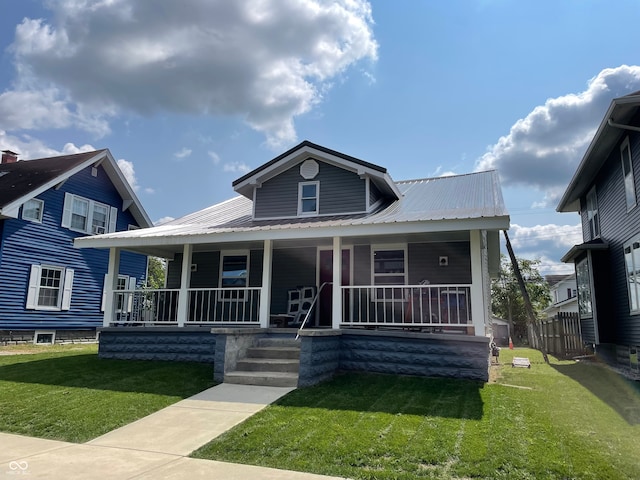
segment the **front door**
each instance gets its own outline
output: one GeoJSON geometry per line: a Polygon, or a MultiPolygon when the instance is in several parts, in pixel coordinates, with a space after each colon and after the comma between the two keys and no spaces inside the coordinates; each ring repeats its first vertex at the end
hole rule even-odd
{"type": "MultiPolygon", "coordinates": [[[[319,307],[318,326],[331,327],[332,323],[332,297],[333,265],[333,250],[320,250],[319,255],[319,286],[326,284],[320,293],[319,300],[319,307]]],[[[350,285],[350,259],[351,253],[349,249],[342,249],[342,286],[350,285]]],[[[344,296],[343,303],[349,297],[344,296]]],[[[344,311],[347,305],[343,305],[344,311]]]]}

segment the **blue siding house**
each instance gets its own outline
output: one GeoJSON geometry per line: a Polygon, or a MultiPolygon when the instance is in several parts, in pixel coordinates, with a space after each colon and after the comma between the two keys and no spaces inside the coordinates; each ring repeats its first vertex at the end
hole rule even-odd
{"type": "Polygon", "coordinates": [[[578,304],[583,340],[594,347],[597,353],[615,362],[621,363],[639,372],[638,351],[640,347],[640,208],[638,204],[638,192],[640,188],[640,91],[613,100],[557,208],[558,212],[576,212],[580,215],[584,242],[575,246],[563,257],[563,261],[575,264],[577,284],[578,304]]]}
{"type": "MultiPolygon", "coordinates": [[[[109,260],[107,251],[94,249],[82,250],[74,248],[73,241],[79,237],[151,226],[151,222],[109,151],[105,150],[18,162],[16,154],[4,150],[0,167],[0,293],[0,342],[30,338],[48,341],[95,337],[96,327],[102,325],[104,282],[109,260]]],[[[147,256],[128,252],[120,257],[119,287],[130,288],[146,275],[147,256]]]]}

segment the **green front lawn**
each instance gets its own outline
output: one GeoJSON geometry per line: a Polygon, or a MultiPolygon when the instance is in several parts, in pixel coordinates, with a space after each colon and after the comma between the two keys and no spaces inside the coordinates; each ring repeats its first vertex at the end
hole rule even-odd
{"type": "Polygon", "coordinates": [[[486,384],[476,382],[377,375],[347,374],[315,387],[298,389],[194,453],[194,457],[260,465],[361,479],[465,478],[512,479],[640,479],[640,388],[599,365],[552,360],[552,365],[544,364],[538,351],[520,349],[512,351],[503,349],[500,359],[503,366],[493,368],[498,382],[486,384]],[[532,369],[512,368],[508,363],[514,354],[531,358],[532,369]]]}
{"type": "Polygon", "coordinates": [[[74,442],[84,442],[131,422],[212,386],[213,368],[209,365],[182,363],[109,360],[98,360],[96,345],[72,346],[38,346],[0,347],[0,353],[13,352],[43,352],[17,355],[0,355],[0,431],[36,437],[64,440],[74,442]]]}

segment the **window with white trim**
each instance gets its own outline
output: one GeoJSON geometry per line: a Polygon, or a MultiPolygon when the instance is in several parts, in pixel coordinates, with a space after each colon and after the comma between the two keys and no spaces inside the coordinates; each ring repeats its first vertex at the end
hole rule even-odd
{"type": "Polygon", "coordinates": [[[37,265],[33,264],[31,268],[26,305],[26,309],[43,310],[69,310],[71,298],[74,270],[58,266],[42,265],[37,265]]]}
{"type": "MultiPolygon", "coordinates": [[[[406,274],[407,270],[406,257],[406,247],[372,247],[372,284],[376,286],[382,286],[386,287],[396,285],[406,285],[406,274]]],[[[380,288],[376,290],[376,300],[385,300],[402,301],[403,297],[402,288],[380,288]]]]}
{"type": "Polygon", "coordinates": [[[630,313],[635,314],[640,314],[640,235],[639,235],[623,245],[629,300],[630,313]]]}
{"type": "Polygon", "coordinates": [[[43,217],[44,201],[37,199],[31,199],[23,204],[22,211],[22,219],[40,223],[41,223],[43,217]]]}
{"type": "Polygon", "coordinates": [[[298,205],[298,215],[302,216],[307,215],[317,215],[319,212],[319,181],[314,181],[312,182],[300,182],[299,185],[298,196],[299,200],[298,205]]]}
{"type": "Polygon", "coordinates": [[[92,234],[99,234],[113,232],[116,230],[117,213],[117,208],[79,196],[66,192],[63,211],[62,226],[75,231],[92,234]]]}
{"type": "Polygon", "coordinates": [[[226,288],[231,290],[227,292],[222,292],[222,300],[245,300],[245,289],[248,285],[249,271],[249,251],[243,251],[231,252],[221,252],[219,284],[221,288],[226,288]]]}
{"type": "Polygon", "coordinates": [[[622,168],[624,180],[625,196],[627,208],[627,212],[631,209],[636,206],[636,198],[634,174],[633,173],[632,158],[630,148],[629,138],[627,137],[620,147],[621,155],[622,168]]]}
{"type": "Polygon", "coordinates": [[[588,259],[584,259],[576,265],[576,269],[577,289],[579,313],[581,318],[589,318],[593,316],[592,304],[591,283],[588,259]]]}
{"type": "Polygon", "coordinates": [[[600,230],[598,209],[598,205],[595,187],[593,187],[589,192],[586,197],[588,222],[589,222],[590,239],[594,239],[600,237],[600,230]]]}

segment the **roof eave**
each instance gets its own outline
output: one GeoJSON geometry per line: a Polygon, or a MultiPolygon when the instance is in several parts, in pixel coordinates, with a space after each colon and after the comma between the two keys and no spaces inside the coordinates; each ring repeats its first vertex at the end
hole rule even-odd
{"type": "MultiPolygon", "coordinates": [[[[609,119],[613,118],[619,109],[626,106],[636,106],[625,113],[625,117],[631,117],[640,104],[640,95],[631,95],[613,99],[569,184],[556,208],[557,212],[572,212],[579,211],[581,197],[591,185],[592,181],[604,163],[623,132],[616,128],[609,125],[609,119]]],[[[621,121],[617,117],[615,121],[621,121]]]]}

